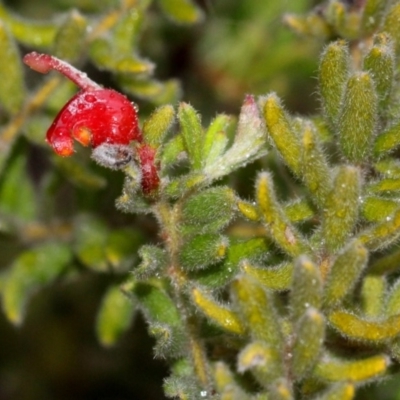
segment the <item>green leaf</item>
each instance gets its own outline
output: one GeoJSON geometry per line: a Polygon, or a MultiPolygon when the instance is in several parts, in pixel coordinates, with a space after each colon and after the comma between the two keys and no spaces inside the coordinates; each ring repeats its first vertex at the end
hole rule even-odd
{"type": "Polygon", "coordinates": [[[91,42],[89,48],[90,56],[94,63],[100,68],[109,70],[120,74],[137,75],[147,75],[152,74],[154,67],[152,63],[146,60],[143,60],[132,54],[127,55],[123,54],[115,54],[112,43],[110,40],[103,38],[97,38],[91,42]]]}
{"type": "Polygon", "coordinates": [[[400,52],[400,33],[397,27],[397,22],[400,17],[400,3],[395,2],[389,9],[386,13],[381,30],[384,32],[386,32],[393,38],[396,49],[397,56],[400,52]]]}
{"type": "Polygon", "coordinates": [[[346,382],[342,382],[330,385],[328,389],[318,396],[316,400],[353,400],[355,393],[356,389],[354,384],[346,382]]]}
{"type": "Polygon", "coordinates": [[[143,136],[146,143],[152,146],[157,147],[161,145],[165,136],[168,132],[175,119],[175,113],[173,107],[168,105],[157,108],[145,122],[143,126],[143,136]]]}
{"type": "Polygon", "coordinates": [[[71,260],[72,256],[70,249],[67,245],[56,243],[46,243],[21,253],[11,266],[5,281],[3,289],[3,309],[8,319],[13,323],[17,325],[22,323],[25,313],[27,302],[35,291],[55,280],[64,270],[71,260]]]}
{"type": "Polygon", "coordinates": [[[388,103],[387,101],[393,86],[395,69],[395,55],[392,40],[384,32],[374,38],[374,45],[365,57],[363,61],[363,68],[371,73],[375,84],[375,88],[379,98],[379,102],[382,113],[385,113],[388,103]]]}
{"type": "Polygon", "coordinates": [[[189,160],[194,170],[198,170],[201,168],[204,155],[202,153],[203,130],[199,114],[195,111],[193,107],[186,103],[181,103],[178,110],[178,117],[181,128],[181,133],[189,160]]]}
{"type": "Polygon", "coordinates": [[[217,234],[205,234],[203,235],[197,235],[184,244],[179,255],[180,264],[184,269],[193,270],[203,269],[220,261],[226,254],[228,243],[227,238],[217,234]]]}
{"type": "Polygon", "coordinates": [[[287,290],[291,288],[293,277],[293,273],[294,267],[292,263],[283,263],[283,264],[271,267],[258,267],[254,266],[246,260],[242,263],[241,268],[246,273],[254,278],[267,288],[277,290],[287,290]]]}
{"type": "Polygon", "coordinates": [[[321,57],[319,68],[319,79],[320,91],[322,98],[322,103],[324,111],[331,126],[335,127],[338,121],[346,83],[348,78],[350,60],[349,55],[348,46],[344,40],[339,40],[329,44],[324,51],[321,57]]]}
{"type": "Polygon", "coordinates": [[[363,308],[364,315],[370,318],[380,318],[385,312],[386,282],[386,278],[382,276],[372,275],[369,274],[364,277],[362,284],[361,293],[362,310],[363,308]]]}
{"type": "Polygon", "coordinates": [[[361,205],[361,214],[367,221],[374,222],[382,221],[389,217],[399,206],[399,202],[397,200],[389,199],[384,198],[375,196],[367,196],[363,201],[361,205]]]}
{"type": "Polygon", "coordinates": [[[301,166],[301,155],[302,151],[300,141],[296,133],[292,127],[289,118],[276,94],[271,94],[265,99],[265,103],[263,107],[263,111],[268,134],[272,139],[276,148],[283,158],[285,162],[293,172],[297,175],[299,174],[301,166]]]}
{"type": "Polygon", "coordinates": [[[351,339],[356,340],[373,343],[380,343],[394,338],[400,334],[400,315],[395,315],[383,320],[381,319],[369,319],[352,313],[348,311],[337,310],[330,313],[328,316],[329,323],[344,336],[351,339]]]}
{"type": "Polygon", "coordinates": [[[241,273],[232,283],[232,292],[235,306],[238,311],[242,324],[246,327],[253,340],[258,340],[263,341],[273,349],[275,363],[275,367],[279,369],[283,368],[282,361],[282,355],[281,353],[283,344],[280,324],[277,312],[273,302],[273,298],[271,292],[262,287],[258,282],[251,277],[241,273]]]}
{"type": "Polygon", "coordinates": [[[120,286],[111,286],[104,295],[97,317],[96,328],[98,338],[103,346],[111,346],[115,344],[129,327],[131,323],[133,312],[135,307],[132,300],[127,298],[121,291],[120,286]]]}
{"type": "Polygon", "coordinates": [[[320,270],[313,262],[303,255],[296,261],[294,269],[292,287],[290,298],[291,318],[293,323],[297,323],[300,318],[301,318],[310,306],[317,310],[321,307],[322,299],[322,282],[320,270]]]}
{"type": "Polygon", "coordinates": [[[138,279],[145,279],[157,274],[167,267],[168,259],[167,255],[164,249],[153,245],[143,245],[139,251],[139,255],[142,261],[133,271],[134,276],[138,279]]]}
{"type": "Polygon", "coordinates": [[[346,86],[343,103],[339,120],[339,135],[341,148],[344,155],[349,161],[357,163],[364,162],[368,159],[371,151],[371,142],[375,133],[377,118],[377,106],[378,99],[371,74],[368,72],[355,72],[349,79],[346,86]]]}
{"type": "Polygon", "coordinates": [[[66,19],[57,32],[53,46],[53,52],[55,56],[66,61],[76,61],[81,55],[84,46],[86,42],[87,26],[87,21],[85,17],[76,10],[72,10],[69,14],[66,19]]]}
{"type": "Polygon", "coordinates": [[[333,382],[347,381],[360,382],[383,375],[389,365],[389,358],[385,355],[378,355],[357,360],[342,360],[335,358],[324,358],[317,366],[314,373],[320,379],[333,382]]]}
{"type": "Polygon", "coordinates": [[[276,356],[276,351],[268,344],[262,341],[253,341],[246,345],[239,353],[237,363],[237,369],[239,373],[243,373],[246,371],[251,371],[261,386],[267,387],[270,382],[280,377],[280,368],[276,368],[277,361],[276,356]]]}
{"type": "Polygon", "coordinates": [[[1,183],[0,184],[0,213],[4,214],[12,218],[17,218],[23,221],[33,221],[37,216],[38,206],[36,198],[36,194],[31,180],[28,174],[25,155],[22,152],[11,159],[7,169],[7,174],[5,174],[1,183]]]}
{"type": "Polygon", "coordinates": [[[244,333],[244,327],[241,322],[236,313],[226,306],[221,304],[214,299],[208,294],[204,293],[203,291],[198,288],[192,288],[192,298],[195,305],[212,321],[227,331],[232,333],[239,334],[244,333]]]}
{"type": "Polygon", "coordinates": [[[7,26],[0,20],[0,47],[1,51],[0,76],[0,105],[8,112],[14,114],[21,110],[23,104],[26,97],[26,93],[24,81],[24,77],[20,54],[16,44],[13,38],[8,31],[7,26]]]}
{"type": "Polygon", "coordinates": [[[229,283],[239,270],[240,261],[246,260],[250,262],[260,263],[265,259],[268,249],[266,242],[263,238],[254,238],[249,240],[237,240],[231,239],[224,260],[220,263],[210,268],[204,270],[192,272],[190,274],[191,279],[209,288],[219,288],[229,283]]]}
{"type": "Polygon", "coordinates": [[[321,145],[315,132],[314,131],[315,129],[311,123],[305,123],[303,128],[302,149],[301,175],[307,187],[314,197],[312,197],[316,204],[322,208],[325,206],[325,201],[328,194],[332,187],[331,170],[328,164],[327,158],[322,150],[321,145]]]}
{"type": "Polygon", "coordinates": [[[229,188],[220,186],[208,189],[189,197],[182,207],[182,230],[184,234],[203,233],[212,233],[217,232],[227,226],[233,217],[235,202],[234,192],[229,188]]]}
{"type": "Polygon", "coordinates": [[[355,285],[362,272],[366,265],[368,258],[368,253],[365,247],[360,242],[356,240],[347,245],[338,255],[332,265],[328,275],[324,291],[324,301],[326,306],[336,306],[348,294],[355,285]]]}
{"type": "Polygon", "coordinates": [[[256,185],[256,196],[258,205],[261,213],[262,219],[271,238],[283,251],[291,256],[298,256],[307,252],[308,252],[308,245],[296,228],[287,219],[281,206],[278,202],[276,198],[271,175],[265,172],[259,175],[256,185]]]}
{"type": "Polygon", "coordinates": [[[311,306],[300,319],[296,325],[295,332],[295,338],[293,346],[293,354],[292,369],[297,379],[300,379],[311,369],[318,359],[321,351],[324,338],[325,326],[324,315],[311,306]]]}
{"type": "Polygon", "coordinates": [[[204,167],[211,164],[218,160],[218,159],[223,153],[228,143],[228,138],[226,132],[228,128],[232,121],[232,118],[226,115],[222,114],[214,118],[209,127],[205,133],[204,138],[203,149],[204,159],[204,167]]]}
{"type": "Polygon", "coordinates": [[[361,185],[361,179],[359,169],[355,167],[346,165],[339,168],[334,179],[333,188],[326,200],[325,207],[323,214],[322,233],[327,249],[331,251],[339,249],[345,244],[352,232],[357,220],[361,185]]]}
{"type": "Polygon", "coordinates": [[[363,11],[362,20],[361,22],[363,30],[367,33],[371,33],[380,25],[387,3],[381,0],[366,0],[365,5],[363,11]]]}
{"type": "Polygon", "coordinates": [[[380,157],[391,151],[396,149],[400,143],[400,121],[393,124],[387,129],[378,135],[375,140],[373,146],[374,153],[376,157],[380,157]]]}
{"type": "Polygon", "coordinates": [[[204,172],[207,176],[210,182],[227,175],[233,171],[246,165],[258,159],[267,153],[266,142],[266,136],[265,127],[257,104],[253,96],[247,95],[242,105],[237,126],[237,130],[230,148],[220,157],[216,158],[214,162],[209,164],[204,168],[204,172]]]}
{"type": "Polygon", "coordinates": [[[41,22],[35,21],[33,22],[29,20],[20,18],[14,15],[1,4],[0,5],[0,18],[9,28],[14,37],[20,42],[28,46],[49,47],[53,42],[56,34],[57,24],[50,22],[41,22]]]}
{"type": "Polygon", "coordinates": [[[189,0],[158,0],[163,10],[173,19],[177,22],[190,24],[201,21],[203,17],[203,13],[196,5],[193,1],[189,0]]]}

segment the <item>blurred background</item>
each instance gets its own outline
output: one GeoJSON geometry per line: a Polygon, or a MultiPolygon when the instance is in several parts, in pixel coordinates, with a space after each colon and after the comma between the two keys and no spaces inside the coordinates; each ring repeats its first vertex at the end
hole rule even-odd
{"type": "MultiPolygon", "coordinates": [[[[291,112],[310,115],[318,111],[318,99],[316,93],[316,75],[319,53],[324,44],[296,37],[281,23],[284,12],[301,13],[316,5],[317,1],[305,0],[264,1],[260,0],[197,0],[205,15],[203,22],[191,26],[175,24],[165,16],[154,1],[138,45],[142,56],[150,59],[156,64],[155,77],[160,80],[179,79],[182,90],[181,99],[192,104],[201,114],[205,125],[218,113],[238,114],[245,93],[261,95],[276,91],[291,112]]],[[[20,327],[15,327],[0,312],[0,400],[125,400],[139,399],[148,400],[163,399],[162,380],[169,373],[163,360],[155,360],[152,354],[153,341],[146,332],[146,326],[139,313],[134,316],[129,328],[115,345],[107,348],[99,344],[95,329],[97,314],[102,298],[110,282],[120,279],[111,272],[95,270],[78,265],[76,273],[68,274],[34,295],[26,311],[26,318],[20,327]]],[[[106,187],[95,192],[88,190],[64,188],[57,193],[63,200],[57,212],[62,216],[73,214],[77,208],[87,210],[111,227],[139,226],[140,242],[157,241],[155,221],[142,221],[116,211],[113,202],[121,192],[122,176],[102,170],[100,174],[109,181],[106,187]],[[65,193],[72,197],[66,205],[65,193]]],[[[74,8],[85,14],[92,14],[116,4],[117,0],[8,0],[3,3],[15,14],[40,21],[60,16],[74,8]]],[[[5,269],[20,249],[11,235],[0,233],[0,267],[5,269]]],[[[375,388],[369,388],[360,398],[394,399],[391,383],[387,383],[376,398],[375,388]]],[[[43,149],[28,148],[29,160],[38,169],[38,163],[50,164],[43,149]]],[[[109,77],[92,65],[86,65],[85,69],[93,79],[107,85],[109,77]]],[[[239,175],[245,179],[243,191],[252,192],[252,168],[239,175]]],[[[155,107],[151,101],[133,98],[144,115],[155,107]]],[[[138,258],[134,256],[128,269],[133,268],[138,258]]],[[[22,53],[32,49],[22,48],[22,53]]]]}

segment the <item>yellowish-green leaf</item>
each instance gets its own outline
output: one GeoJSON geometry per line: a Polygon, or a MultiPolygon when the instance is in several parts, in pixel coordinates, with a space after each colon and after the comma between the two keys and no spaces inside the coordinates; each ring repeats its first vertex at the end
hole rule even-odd
{"type": "Polygon", "coordinates": [[[107,291],[102,301],[97,317],[96,329],[99,340],[105,346],[112,346],[119,340],[121,336],[129,327],[132,319],[134,307],[132,300],[123,295],[120,288],[117,286],[111,286],[107,291]]]}

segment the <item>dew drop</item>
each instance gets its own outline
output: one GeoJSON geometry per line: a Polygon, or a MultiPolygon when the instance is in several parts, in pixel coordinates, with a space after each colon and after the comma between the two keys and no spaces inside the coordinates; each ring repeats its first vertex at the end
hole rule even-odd
{"type": "Polygon", "coordinates": [[[96,100],[96,96],[95,96],[92,94],[86,94],[84,97],[85,100],[90,103],[94,103],[96,100]]]}

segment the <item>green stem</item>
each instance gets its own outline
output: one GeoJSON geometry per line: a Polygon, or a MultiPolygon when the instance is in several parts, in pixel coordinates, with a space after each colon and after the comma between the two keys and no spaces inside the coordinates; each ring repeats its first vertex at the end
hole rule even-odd
{"type": "Polygon", "coordinates": [[[169,255],[170,261],[167,269],[169,278],[171,279],[175,291],[172,295],[178,308],[181,312],[182,319],[185,326],[192,359],[195,373],[201,386],[210,391],[212,385],[210,377],[210,369],[207,360],[206,352],[202,341],[198,334],[198,324],[197,317],[191,313],[190,308],[184,295],[185,289],[189,283],[185,273],[179,265],[179,252],[181,245],[181,238],[179,230],[180,208],[180,203],[178,202],[172,207],[166,202],[161,201],[154,206],[154,212],[160,222],[162,229],[162,236],[164,240],[166,249],[169,255]]]}

